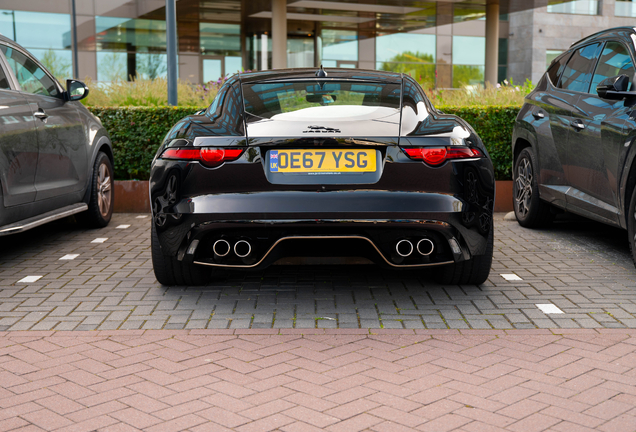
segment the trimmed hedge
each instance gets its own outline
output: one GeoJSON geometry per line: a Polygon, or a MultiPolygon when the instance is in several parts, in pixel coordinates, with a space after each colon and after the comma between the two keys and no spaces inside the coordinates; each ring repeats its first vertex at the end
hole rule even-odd
{"type": "MultiPolygon", "coordinates": [[[[132,179],[145,180],[149,178],[150,164],[167,131],[180,119],[201,109],[194,107],[88,107],[91,112],[99,117],[110,135],[113,145],[115,161],[115,176],[119,181],[132,179]]],[[[516,106],[470,106],[468,107],[439,107],[443,112],[460,116],[473,126],[484,142],[493,161],[497,180],[510,180],[512,163],[511,148],[511,137],[515,119],[520,108],[516,106]]]]}
{"type": "Polygon", "coordinates": [[[115,179],[120,180],[147,180],[149,176],[150,166],[158,148],[169,129],[185,116],[190,115],[203,108],[189,107],[87,107],[92,113],[100,118],[103,125],[109,133],[113,146],[115,179]]]}
{"type": "Polygon", "coordinates": [[[495,173],[496,180],[511,180],[512,166],[512,157],[511,146],[512,134],[516,118],[520,108],[519,106],[469,106],[467,107],[440,107],[439,109],[448,114],[453,114],[462,118],[472,126],[481,138],[485,145],[493,162],[495,173]]]}

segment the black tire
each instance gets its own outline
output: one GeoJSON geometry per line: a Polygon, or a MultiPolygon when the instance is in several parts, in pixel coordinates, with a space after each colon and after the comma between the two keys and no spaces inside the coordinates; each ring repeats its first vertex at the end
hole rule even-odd
{"type": "Polygon", "coordinates": [[[484,283],[487,279],[491,269],[493,254],[493,245],[494,241],[492,224],[491,227],[486,249],[484,255],[477,255],[469,260],[443,266],[438,268],[435,274],[435,279],[438,283],[446,285],[478,285],[484,283]]]}
{"type": "Polygon", "coordinates": [[[627,218],[628,238],[633,261],[636,267],[636,187],[632,194],[630,201],[629,209],[627,214],[627,218]]]}
{"type": "Polygon", "coordinates": [[[179,261],[174,257],[163,254],[159,241],[155,225],[153,220],[151,231],[151,247],[153,268],[157,281],[163,285],[169,286],[180,285],[195,286],[204,285],[210,282],[212,275],[212,270],[200,265],[184,263],[183,261],[179,261]]]}
{"type": "Polygon", "coordinates": [[[531,228],[536,228],[543,227],[550,224],[554,218],[554,214],[551,210],[551,206],[540,199],[536,171],[537,166],[536,158],[531,148],[525,148],[519,154],[515,162],[513,172],[513,205],[516,218],[519,224],[524,227],[531,228]]]}
{"type": "Polygon", "coordinates": [[[88,210],[77,215],[77,218],[83,225],[94,228],[101,228],[107,226],[111,219],[114,206],[114,194],[113,167],[111,161],[105,153],[99,152],[96,158],[93,169],[90,190],[90,198],[88,204],[88,210]]]}

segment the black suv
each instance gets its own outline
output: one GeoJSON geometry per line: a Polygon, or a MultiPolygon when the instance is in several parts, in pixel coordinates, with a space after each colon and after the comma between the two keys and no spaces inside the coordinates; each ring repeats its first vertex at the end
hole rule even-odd
{"type": "Polygon", "coordinates": [[[550,222],[559,208],[608,224],[627,229],[633,258],[636,264],[636,221],[635,217],[636,195],[636,143],[636,117],[635,60],[636,28],[622,27],[596,33],[573,44],[571,48],[553,61],[533,92],[528,95],[517,118],[513,134],[513,178],[514,210],[518,222],[524,227],[538,227],[550,222]]]}
{"type": "Polygon", "coordinates": [[[0,236],[24,231],[47,222],[74,214],[91,226],[100,227],[109,224],[113,209],[113,160],[111,142],[99,119],[93,115],[78,101],[88,95],[88,88],[80,81],[68,80],[66,89],[26,50],[8,38],[0,36],[0,236]]]}

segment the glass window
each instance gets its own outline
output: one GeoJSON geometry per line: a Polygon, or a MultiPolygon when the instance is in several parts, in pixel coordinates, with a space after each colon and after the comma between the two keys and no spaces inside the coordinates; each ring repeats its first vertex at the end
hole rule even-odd
{"type": "Polygon", "coordinates": [[[288,38],[287,43],[287,67],[291,68],[314,67],[314,42],[313,38],[303,37],[305,38],[288,38]]]}
{"type": "Polygon", "coordinates": [[[128,55],[124,52],[113,52],[97,51],[97,77],[98,81],[102,81],[109,82],[121,80],[126,81],[128,77],[127,59],[128,55]]]}
{"type": "Polygon", "coordinates": [[[114,51],[145,52],[166,52],[166,28],[164,20],[133,19],[112,17],[95,16],[97,50],[114,51]]]}
{"type": "Polygon", "coordinates": [[[596,43],[577,49],[569,59],[565,68],[558,87],[573,91],[588,92],[591,80],[592,69],[600,53],[600,43],[596,43]]]}
{"type": "Polygon", "coordinates": [[[71,47],[71,24],[70,15],[66,14],[0,10],[0,33],[27,48],[62,49],[71,47]]]}
{"type": "Polygon", "coordinates": [[[51,96],[57,96],[59,92],[55,83],[35,62],[19,52],[11,48],[4,45],[0,45],[0,49],[4,52],[8,62],[14,73],[22,90],[29,93],[51,96]]]}
{"type": "Polygon", "coordinates": [[[240,25],[236,24],[203,23],[199,23],[200,41],[200,48],[203,55],[224,55],[241,56],[240,25]]]}
{"type": "MultiPolygon", "coordinates": [[[[307,116],[315,118],[318,112],[315,108],[338,107],[355,106],[382,107],[397,110],[400,106],[400,100],[401,84],[346,82],[334,81],[319,83],[314,80],[303,82],[295,82],[252,84],[243,84],[243,91],[246,112],[262,118],[271,118],[278,114],[305,111],[307,116]]],[[[297,114],[293,118],[301,120],[303,114],[297,114]]],[[[369,110],[369,112],[380,113],[385,112],[380,110],[369,110]]],[[[334,111],[342,114],[342,108],[334,111]]]]}
{"type": "Polygon", "coordinates": [[[483,84],[484,80],[485,50],[485,37],[459,36],[453,36],[452,54],[453,68],[453,87],[457,88],[469,85],[483,84]]]}
{"type": "Polygon", "coordinates": [[[557,3],[554,1],[550,1],[550,3],[547,7],[547,12],[550,13],[576,14],[591,15],[598,15],[599,8],[598,5],[598,0],[572,0],[574,1],[569,1],[557,3]]]}
{"type": "Polygon", "coordinates": [[[225,56],[225,74],[230,75],[243,71],[243,60],[241,56],[225,56]]]}
{"type": "Polygon", "coordinates": [[[618,17],[636,17],[636,2],[629,0],[615,0],[615,11],[614,15],[618,17]]]}
{"type": "Polygon", "coordinates": [[[454,4],[453,7],[453,22],[457,23],[465,21],[468,21],[480,19],[485,19],[486,11],[485,5],[473,4],[454,4]]]}
{"type": "Polygon", "coordinates": [[[216,81],[220,79],[223,75],[222,66],[222,60],[214,58],[204,58],[203,61],[203,79],[205,83],[212,81],[216,81]]]}
{"type": "Polygon", "coordinates": [[[551,82],[554,86],[557,86],[561,75],[568,59],[570,55],[564,55],[554,62],[547,72],[549,78],[551,82]]]}
{"type": "Polygon", "coordinates": [[[357,61],[358,59],[358,48],[357,31],[323,29],[321,33],[322,49],[322,57],[323,61],[330,61],[329,65],[336,67],[336,61],[340,60],[357,61]]]}
{"type": "Polygon", "coordinates": [[[561,50],[546,50],[546,69],[549,67],[553,60],[559,56],[564,52],[561,50]]]}
{"type": "Polygon", "coordinates": [[[624,74],[629,76],[631,82],[634,77],[635,68],[628,51],[621,43],[609,41],[606,45],[602,53],[594,74],[590,90],[591,94],[596,92],[596,86],[604,79],[624,74]]]}
{"type": "Polygon", "coordinates": [[[1,67],[0,70],[0,89],[10,89],[10,86],[6,75],[3,69],[1,67]]]}
{"type": "Polygon", "coordinates": [[[135,56],[135,60],[136,72],[135,76],[144,79],[153,79],[161,77],[167,77],[167,54],[151,53],[137,53],[135,56]]]}
{"type": "Polygon", "coordinates": [[[58,81],[63,82],[67,79],[72,78],[72,54],[71,50],[35,49],[29,49],[29,51],[58,81]]]}
{"type": "Polygon", "coordinates": [[[385,35],[376,38],[376,68],[380,70],[404,73],[409,75],[421,84],[427,87],[432,87],[435,83],[436,39],[435,35],[412,33],[399,33],[395,34],[385,35]]]}

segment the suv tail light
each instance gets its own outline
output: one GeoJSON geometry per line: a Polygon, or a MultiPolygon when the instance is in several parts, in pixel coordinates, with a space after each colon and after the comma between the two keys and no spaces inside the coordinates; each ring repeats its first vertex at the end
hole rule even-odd
{"type": "Polygon", "coordinates": [[[239,148],[228,148],[230,149],[218,148],[202,147],[200,148],[168,148],[162,153],[161,158],[175,160],[186,160],[197,161],[208,167],[215,167],[229,161],[233,161],[239,158],[245,149],[239,148]]]}
{"type": "Polygon", "coordinates": [[[440,165],[450,159],[457,159],[478,158],[483,157],[483,153],[479,150],[475,148],[463,147],[423,147],[421,148],[403,148],[403,151],[407,154],[410,159],[423,161],[429,165],[434,166],[440,165]]]}

